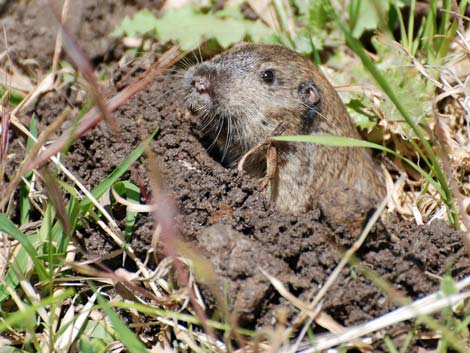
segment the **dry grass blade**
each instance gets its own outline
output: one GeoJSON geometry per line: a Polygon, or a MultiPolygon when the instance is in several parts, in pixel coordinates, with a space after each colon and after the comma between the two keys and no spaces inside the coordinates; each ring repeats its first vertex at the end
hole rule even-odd
{"type": "Polygon", "coordinates": [[[290,293],[278,279],[268,273],[264,270],[260,268],[260,270],[268,279],[276,290],[286,299],[294,306],[296,307],[311,318],[315,320],[318,316],[321,311],[321,305],[317,306],[313,309],[310,308],[308,304],[300,300],[290,293]]]}
{"type": "MultiPolygon", "coordinates": [[[[465,299],[470,297],[470,291],[448,296],[439,291],[389,313],[368,322],[364,324],[348,328],[343,334],[337,335],[329,334],[317,336],[315,345],[302,345],[302,353],[311,353],[330,348],[366,335],[397,323],[416,318],[421,315],[427,315],[456,304],[465,299]]],[[[470,276],[457,283],[457,287],[461,289],[470,285],[470,276]]]]}
{"type": "Polygon", "coordinates": [[[10,126],[9,122],[10,112],[6,105],[2,104],[0,108],[3,119],[2,119],[0,127],[0,135],[1,139],[0,144],[0,180],[4,180],[5,168],[6,170],[7,157],[9,141],[9,135],[10,131],[9,126],[10,126]]]}
{"type": "Polygon", "coordinates": [[[104,270],[100,271],[92,267],[82,264],[73,263],[69,263],[68,266],[78,273],[82,274],[86,276],[91,276],[97,278],[104,279],[106,283],[112,283],[107,280],[111,280],[115,283],[120,283],[125,285],[128,289],[132,290],[134,294],[137,294],[151,300],[159,305],[166,306],[166,305],[170,306],[173,305],[170,298],[169,300],[158,297],[152,293],[138,286],[131,281],[127,278],[118,275],[114,272],[99,263],[96,265],[104,270]]]}
{"type": "Polygon", "coordinates": [[[0,85],[4,86],[23,93],[27,93],[33,91],[35,87],[28,76],[20,72],[17,67],[13,66],[6,68],[3,62],[9,55],[10,49],[8,49],[0,55],[0,85]]]}
{"type": "MultiPolygon", "coordinates": [[[[60,26],[59,35],[65,50],[80,72],[85,78],[89,86],[96,105],[100,111],[104,119],[113,132],[118,132],[118,126],[116,122],[113,118],[109,109],[101,93],[101,89],[95,77],[94,69],[90,61],[78,44],[76,39],[61,20],[49,1],[49,5],[51,12],[55,17],[60,26]]],[[[65,12],[67,10],[67,6],[64,9],[65,12]]]]}
{"type": "Polygon", "coordinates": [[[46,193],[49,199],[53,205],[56,212],[55,217],[59,219],[63,227],[65,234],[70,235],[72,229],[69,218],[67,212],[66,202],[63,197],[62,193],[56,180],[54,176],[50,173],[48,169],[42,166],[40,173],[43,179],[46,193]]]}
{"type": "MultiPolygon", "coordinates": [[[[210,347],[210,352],[227,352],[227,348],[225,344],[219,340],[215,340],[209,336],[207,334],[195,331],[192,331],[191,334],[193,337],[197,338],[197,340],[205,345],[210,347]]],[[[158,318],[159,321],[173,328],[176,333],[177,329],[180,332],[188,332],[191,330],[186,327],[182,325],[178,324],[172,319],[158,318]]]]}
{"type": "Polygon", "coordinates": [[[464,30],[462,18],[460,15],[459,6],[457,2],[457,0],[452,0],[452,7],[453,11],[452,13],[453,15],[456,19],[458,25],[458,29],[461,33],[464,30]]]}
{"type": "Polygon", "coordinates": [[[21,131],[25,133],[28,137],[32,138],[35,143],[28,154],[23,161],[21,166],[16,173],[7,186],[0,200],[0,208],[3,208],[6,203],[14,193],[23,176],[28,173],[25,170],[25,165],[33,161],[47,140],[60,126],[68,117],[68,111],[66,110],[50,125],[40,135],[37,139],[25,128],[12,112],[11,117],[12,124],[21,131]]]}
{"type": "MultiPolygon", "coordinates": [[[[56,39],[56,42],[53,56],[52,65],[52,72],[55,72],[57,68],[60,56],[62,45],[62,35],[61,31],[58,31],[56,39]]],[[[65,0],[63,5],[61,17],[61,24],[62,24],[66,23],[70,2],[69,0],[65,0]]]]}
{"type": "Polygon", "coordinates": [[[32,89],[29,94],[21,101],[21,103],[12,110],[12,116],[16,116],[16,115],[23,110],[40,96],[49,91],[53,90],[55,87],[55,73],[51,73],[45,76],[43,80],[41,80],[40,84],[35,87],[33,91],[32,89]]]}
{"type": "MultiPolygon", "coordinates": [[[[298,308],[301,312],[306,314],[319,325],[337,335],[345,333],[346,329],[325,312],[321,311],[322,307],[321,303],[312,310],[307,303],[303,302],[290,293],[278,279],[272,276],[262,269],[259,270],[266,276],[277,291],[294,306],[298,308]]],[[[364,351],[369,351],[371,347],[360,340],[352,340],[350,344],[364,351]]]]}
{"type": "Polygon", "coordinates": [[[271,0],[248,0],[247,2],[256,14],[270,27],[276,30],[281,28],[279,21],[276,15],[276,12],[271,0]]]}
{"type": "Polygon", "coordinates": [[[185,342],[191,350],[197,353],[204,353],[205,351],[199,347],[189,334],[187,330],[184,331],[179,329],[177,325],[174,326],[174,331],[177,338],[183,342],[185,342]]]}
{"type": "Polygon", "coordinates": [[[70,306],[61,320],[61,325],[59,331],[63,330],[62,334],[56,338],[54,349],[55,352],[69,352],[72,344],[76,339],[78,335],[81,331],[92,309],[95,304],[97,295],[95,292],[89,299],[88,297],[88,301],[77,313],[74,304],[77,297],[75,297],[72,301],[70,306]]]}
{"type": "Polygon", "coordinates": [[[445,129],[441,117],[444,115],[439,112],[438,105],[441,101],[448,97],[454,97],[469,90],[465,87],[459,87],[442,93],[435,98],[433,102],[433,109],[435,120],[435,125],[434,132],[443,150],[440,154],[440,158],[443,165],[443,168],[447,175],[446,176],[452,189],[453,195],[456,200],[457,205],[460,209],[460,217],[462,222],[467,230],[470,230],[470,216],[468,213],[464,198],[460,191],[455,179],[451,161],[449,156],[453,156],[452,149],[452,143],[445,129]]]}
{"type": "Polygon", "coordinates": [[[114,188],[111,188],[112,194],[116,201],[126,207],[128,211],[132,211],[140,213],[149,213],[157,211],[155,205],[145,205],[130,201],[122,197],[116,192],[114,188]]]}

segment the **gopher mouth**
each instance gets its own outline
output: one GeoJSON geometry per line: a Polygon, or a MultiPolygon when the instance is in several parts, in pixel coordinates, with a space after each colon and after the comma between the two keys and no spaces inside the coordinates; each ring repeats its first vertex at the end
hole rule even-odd
{"type": "Polygon", "coordinates": [[[195,115],[199,115],[203,112],[207,112],[211,104],[210,97],[206,94],[201,95],[196,91],[194,87],[186,85],[185,93],[184,102],[186,106],[191,113],[195,115]]]}
{"type": "Polygon", "coordinates": [[[211,99],[206,95],[202,95],[193,91],[186,95],[185,103],[189,111],[195,118],[193,121],[192,129],[195,136],[202,144],[207,151],[209,155],[226,168],[234,168],[240,158],[240,153],[238,145],[234,136],[237,123],[232,116],[221,115],[211,109],[212,105],[211,99]]]}

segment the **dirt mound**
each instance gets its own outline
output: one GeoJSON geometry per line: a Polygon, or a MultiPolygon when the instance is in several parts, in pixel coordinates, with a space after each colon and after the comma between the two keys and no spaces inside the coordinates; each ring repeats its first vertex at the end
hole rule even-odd
{"type": "MultiPolygon", "coordinates": [[[[177,202],[180,213],[177,222],[181,237],[197,246],[210,260],[220,278],[220,292],[228,283],[229,302],[239,313],[241,322],[249,326],[270,325],[275,309],[286,305],[291,313],[295,311],[272,287],[260,268],[282,280],[291,292],[305,300],[311,297],[312,290],[323,283],[339,261],[343,253],[354,241],[353,228],[335,223],[333,215],[316,210],[297,216],[279,212],[267,201],[254,182],[222,166],[211,158],[196,138],[190,122],[184,114],[179,97],[165,94],[175,88],[175,76],[156,81],[117,111],[114,116],[121,127],[121,132],[114,136],[103,123],[75,144],[67,157],[67,165],[91,188],[107,176],[138,144],[143,136],[158,127],[160,132],[151,146],[164,171],[166,187],[177,202]]],[[[454,277],[460,278],[470,273],[470,264],[463,247],[462,235],[441,222],[421,227],[394,219],[385,225],[377,224],[357,255],[363,264],[391,283],[398,292],[415,299],[437,289],[439,283],[436,278],[451,270],[454,277]]],[[[371,319],[396,307],[379,289],[355,271],[354,266],[344,269],[325,301],[324,310],[342,324],[349,325],[371,319]]],[[[133,242],[134,249],[144,256],[151,243],[152,219],[142,215],[136,227],[133,242]]],[[[113,246],[104,235],[97,231],[85,241],[89,251],[105,253],[113,246]]],[[[131,171],[131,178],[138,184],[147,178],[141,164],[131,171]]],[[[38,109],[37,113],[46,119],[47,111],[38,109]]],[[[47,108],[52,109],[49,101],[47,108]]]]}

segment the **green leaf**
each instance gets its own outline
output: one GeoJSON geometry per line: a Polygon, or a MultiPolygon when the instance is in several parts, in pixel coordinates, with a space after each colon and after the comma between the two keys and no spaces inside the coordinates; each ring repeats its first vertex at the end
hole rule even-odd
{"type": "Polygon", "coordinates": [[[280,41],[279,36],[272,30],[261,22],[243,19],[238,9],[228,7],[221,11],[205,14],[197,10],[191,4],[178,9],[169,9],[161,18],[157,18],[147,9],[139,11],[131,18],[126,17],[123,22],[112,34],[120,36],[124,35],[135,36],[147,34],[155,34],[161,42],[177,41],[183,50],[187,50],[196,49],[204,40],[214,39],[224,48],[248,38],[256,42],[261,42],[276,43],[280,41]]]}
{"type": "Polygon", "coordinates": [[[157,19],[149,9],[143,9],[132,16],[132,18],[126,16],[118,28],[116,28],[112,35],[117,36],[138,36],[150,33],[155,32],[156,28],[157,19]]]}
{"type": "MultiPolygon", "coordinates": [[[[151,133],[149,137],[142,142],[130,155],[115,168],[111,174],[107,177],[97,186],[90,193],[98,200],[129,168],[143,153],[146,145],[151,141],[157,132],[158,128],[151,133]]],[[[92,201],[88,198],[84,198],[80,203],[80,207],[83,214],[86,214],[92,206],[92,201]]]]}
{"type": "Polygon", "coordinates": [[[351,19],[352,36],[359,38],[366,30],[377,30],[384,21],[386,12],[387,12],[390,5],[389,1],[363,0],[354,0],[349,2],[348,9],[351,19]]]}
{"type": "Polygon", "coordinates": [[[271,29],[258,21],[255,22],[247,20],[230,17],[223,17],[216,13],[212,14],[203,14],[195,11],[193,6],[186,6],[177,10],[170,10],[157,22],[157,35],[163,41],[177,40],[180,44],[183,50],[188,50],[196,48],[205,40],[214,39],[224,48],[225,48],[248,37],[257,42],[273,42],[274,34],[271,29]]]}
{"type": "MultiPolygon", "coordinates": [[[[377,125],[377,119],[376,115],[369,111],[367,106],[363,104],[363,102],[359,99],[351,99],[346,105],[347,109],[355,124],[362,129],[367,129],[367,130],[371,129],[377,125]]],[[[340,96],[344,99],[344,95],[340,96]]]]}
{"type": "Polygon", "coordinates": [[[304,54],[308,54],[315,48],[320,51],[325,45],[328,37],[333,30],[331,26],[333,18],[328,10],[326,0],[296,0],[294,2],[299,12],[299,19],[302,25],[301,29],[297,31],[295,40],[296,50],[304,54]]]}
{"type": "Polygon", "coordinates": [[[64,69],[71,69],[69,70],[64,70],[64,73],[62,74],[62,78],[65,83],[69,83],[76,82],[77,78],[74,69],[73,71],[73,67],[71,64],[64,60],[63,59],[60,63],[60,67],[64,69]]]}
{"type": "MultiPolygon", "coordinates": [[[[386,78],[391,89],[402,106],[408,113],[415,125],[421,124],[427,119],[433,118],[432,111],[432,104],[435,87],[417,71],[411,60],[400,51],[383,44],[373,37],[372,42],[377,51],[377,66],[386,78]]],[[[391,99],[386,99],[380,108],[385,112],[388,119],[396,121],[393,127],[395,133],[404,135],[408,137],[413,137],[412,128],[408,123],[403,121],[403,117],[391,99]]]]}

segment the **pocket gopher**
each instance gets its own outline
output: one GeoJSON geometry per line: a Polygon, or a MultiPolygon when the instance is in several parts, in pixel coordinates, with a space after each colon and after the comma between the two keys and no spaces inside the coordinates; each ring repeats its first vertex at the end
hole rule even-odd
{"type": "Polygon", "coordinates": [[[368,151],[364,148],[330,147],[312,143],[290,143],[273,141],[268,149],[274,148],[274,168],[269,168],[266,145],[251,153],[252,148],[270,139],[281,126],[282,135],[336,135],[360,138],[355,126],[338,94],[317,66],[299,54],[283,46],[242,43],[208,61],[195,65],[186,71],[183,80],[185,102],[190,111],[198,120],[202,139],[212,156],[227,167],[235,167],[249,150],[250,155],[243,164],[243,169],[251,176],[261,178],[268,174],[270,196],[281,210],[297,213],[315,207],[320,193],[337,188],[364,196],[371,201],[371,207],[385,195],[385,186],[380,169],[368,151]]]}

